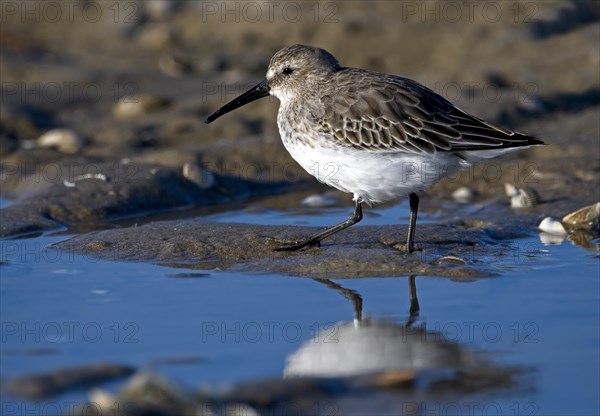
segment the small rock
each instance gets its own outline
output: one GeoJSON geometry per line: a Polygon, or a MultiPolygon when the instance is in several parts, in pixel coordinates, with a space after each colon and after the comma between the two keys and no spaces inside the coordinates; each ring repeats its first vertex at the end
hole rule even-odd
{"type": "Polygon", "coordinates": [[[186,162],[183,166],[183,176],[189,180],[193,182],[202,189],[210,189],[215,183],[215,178],[213,173],[201,167],[195,163],[186,162]]]}
{"type": "Polygon", "coordinates": [[[74,154],[81,150],[84,144],[83,139],[73,130],[61,128],[63,129],[54,129],[47,132],[42,135],[37,139],[36,144],[39,147],[46,147],[55,148],[64,153],[74,154]]]}
{"type": "Polygon", "coordinates": [[[538,227],[542,231],[551,234],[559,236],[565,236],[568,234],[561,222],[555,220],[550,217],[546,217],[541,222],[538,227]]]}
{"type": "Polygon", "coordinates": [[[174,35],[172,29],[165,23],[154,23],[152,24],[147,24],[142,27],[137,35],[137,41],[142,46],[149,49],[162,49],[167,47],[174,41],[174,35]]]}
{"type": "Polygon", "coordinates": [[[172,77],[176,77],[193,72],[194,68],[193,64],[186,60],[169,53],[165,53],[160,56],[158,63],[159,68],[164,74],[172,77]]]}
{"type": "Polygon", "coordinates": [[[141,3],[146,16],[152,20],[159,21],[163,21],[171,17],[172,17],[174,11],[176,10],[177,4],[176,0],[152,0],[150,1],[145,1],[141,3]]]}
{"type": "Polygon", "coordinates": [[[304,198],[301,202],[301,204],[306,206],[313,207],[322,207],[334,205],[337,201],[333,198],[325,195],[314,194],[304,198]]]}
{"type": "Polygon", "coordinates": [[[600,228],[600,202],[593,204],[582,208],[565,216],[562,220],[565,225],[572,229],[597,230],[600,228]]]}
{"type": "Polygon", "coordinates": [[[462,204],[466,204],[472,201],[475,196],[476,196],[476,192],[471,189],[467,187],[460,187],[452,193],[452,196],[455,201],[462,204]]]}
{"type": "Polygon", "coordinates": [[[171,101],[165,98],[154,96],[149,94],[139,94],[141,95],[127,96],[123,97],[114,105],[113,110],[114,116],[120,119],[125,119],[137,117],[144,114],[164,109],[171,105],[171,101]]]}

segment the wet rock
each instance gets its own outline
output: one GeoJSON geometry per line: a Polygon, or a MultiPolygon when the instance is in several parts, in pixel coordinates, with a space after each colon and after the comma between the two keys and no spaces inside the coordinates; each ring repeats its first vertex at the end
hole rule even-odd
{"type": "Polygon", "coordinates": [[[87,387],[104,382],[131,375],[134,371],[131,367],[107,363],[91,365],[68,369],[62,369],[44,374],[20,377],[7,380],[5,388],[9,394],[19,397],[31,399],[46,399],[53,396],[58,395],[73,389],[87,387]]]}
{"type": "Polygon", "coordinates": [[[241,270],[283,273],[300,276],[345,277],[400,276],[410,273],[460,278],[471,277],[483,277],[494,273],[492,267],[493,259],[502,257],[506,250],[491,235],[488,229],[471,229],[458,225],[423,225],[419,227],[416,244],[420,252],[409,254],[393,249],[398,240],[405,240],[407,227],[373,226],[353,227],[343,231],[322,242],[322,246],[291,253],[274,252],[273,250],[287,242],[306,237],[315,233],[320,228],[289,226],[269,226],[204,222],[198,219],[156,222],[132,228],[122,228],[88,233],[58,244],[57,248],[94,257],[134,261],[148,261],[172,264],[193,269],[229,268],[234,267],[241,270]],[[466,259],[479,259],[485,255],[487,262],[476,261],[463,265],[439,263],[439,258],[449,254],[466,259]]]}
{"type": "Polygon", "coordinates": [[[562,220],[563,223],[571,229],[594,230],[600,230],[600,202],[582,208],[565,216],[562,220]]]}
{"type": "Polygon", "coordinates": [[[132,163],[109,163],[97,164],[79,163],[65,166],[56,165],[58,174],[50,181],[38,181],[35,187],[27,186],[28,193],[21,194],[21,198],[9,206],[0,210],[0,237],[55,228],[64,225],[73,225],[83,223],[97,223],[104,220],[116,219],[124,216],[145,215],[153,211],[186,206],[193,204],[208,205],[231,201],[266,192],[274,192],[285,188],[285,183],[260,183],[234,178],[227,178],[216,175],[212,188],[204,189],[184,178],[179,169],[171,168],[158,165],[148,165],[132,163]]]}

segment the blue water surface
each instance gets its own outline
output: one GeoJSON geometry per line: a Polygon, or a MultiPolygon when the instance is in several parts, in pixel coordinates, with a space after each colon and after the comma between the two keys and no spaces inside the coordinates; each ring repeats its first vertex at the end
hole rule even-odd
{"type": "MultiPolygon", "coordinates": [[[[47,234],[40,237],[0,240],[0,311],[2,323],[1,374],[3,379],[99,362],[118,363],[152,370],[191,387],[209,386],[216,388],[245,380],[281,377],[288,356],[329,325],[353,319],[353,304],[336,290],[310,278],[211,270],[197,271],[151,264],[106,261],[58,251],[48,246],[69,236],[47,234]]],[[[567,241],[560,245],[544,246],[536,236],[512,242],[520,249],[497,265],[499,276],[467,282],[424,276],[416,276],[421,324],[466,347],[488,352],[497,365],[528,368],[534,385],[513,394],[507,391],[487,399],[505,414],[600,415],[598,392],[600,388],[600,263],[597,252],[582,249],[567,241]]],[[[408,277],[388,278],[337,279],[336,283],[361,294],[364,316],[403,322],[409,317],[408,277]]],[[[50,414],[86,400],[84,390],[72,392],[37,404],[8,396],[2,397],[2,414],[18,414],[28,411],[50,414]]],[[[287,213],[268,211],[242,218],[229,214],[211,219],[274,223],[290,218],[287,213]]],[[[332,208],[328,216],[296,219],[319,225],[350,214],[343,209],[332,208]]],[[[473,414],[490,414],[483,402],[473,414]]],[[[378,223],[375,215],[365,223],[378,223]]],[[[106,386],[115,391],[118,382],[106,386]]]]}

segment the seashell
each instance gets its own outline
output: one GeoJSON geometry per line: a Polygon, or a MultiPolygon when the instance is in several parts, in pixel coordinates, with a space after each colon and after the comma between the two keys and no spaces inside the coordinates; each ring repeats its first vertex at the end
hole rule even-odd
{"type": "Polygon", "coordinates": [[[215,178],[213,173],[201,167],[195,163],[186,162],[183,166],[182,172],[184,177],[193,182],[202,189],[208,189],[212,187],[215,183],[215,178]]]}
{"type": "Polygon", "coordinates": [[[505,183],[505,191],[507,196],[511,197],[511,208],[519,208],[532,207],[538,205],[540,202],[540,197],[538,193],[534,189],[526,187],[524,188],[519,188],[509,183],[505,183]]]}
{"type": "Polygon", "coordinates": [[[600,202],[593,204],[582,208],[565,216],[561,221],[571,229],[596,230],[600,228],[600,202]]]}
{"type": "Polygon", "coordinates": [[[99,180],[103,182],[107,182],[108,178],[104,174],[100,173],[89,173],[81,175],[75,177],[71,180],[64,179],[63,183],[65,187],[74,187],[76,186],[76,182],[83,180],[88,180],[90,179],[95,180],[99,180]]]}
{"type": "Polygon", "coordinates": [[[313,194],[305,198],[301,202],[301,204],[310,207],[322,207],[334,205],[337,201],[334,198],[324,195],[313,194]]]}
{"type": "Polygon", "coordinates": [[[555,220],[550,217],[545,217],[541,222],[538,227],[540,230],[550,234],[561,236],[566,236],[567,232],[561,222],[555,220]]]}
{"type": "Polygon", "coordinates": [[[42,135],[37,139],[36,144],[39,147],[52,147],[64,153],[75,154],[83,147],[84,143],[83,139],[75,132],[73,130],[61,128],[62,129],[54,129],[47,132],[42,135]]]}
{"type": "Polygon", "coordinates": [[[451,264],[464,265],[468,263],[462,258],[452,255],[448,255],[443,257],[442,257],[437,260],[437,263],[447,263],[451,264]]]}
{"type": "Polygon", "coordinates": [[[166,98],[154,96],[149,94],[141,94],[139,95],[127,96],[123,97],[114,105],[113,110],[114,116],[120,119],[125,119],[137,117],[141,115],[167,108],[172,102],[166,98]]]}
{"type": "Polygon", "coordinates": [[[460,187],[452,193],[452,196],[455,201],[462,204],[466,204],[472,201],[475,196],[476,196],[476,192],[471,189],[467,187],[460,187]]]}
{"type": "Polygon", "coordinates": [[[506,195],[510,197],[517,195],[518,188],[515,186],[509,183],[505,183],[504,186],[506,195]]]}

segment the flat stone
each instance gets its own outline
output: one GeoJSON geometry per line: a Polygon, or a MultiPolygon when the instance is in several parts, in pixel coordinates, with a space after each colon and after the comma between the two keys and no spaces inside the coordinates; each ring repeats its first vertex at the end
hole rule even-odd
{"type": "Polygon", "coordinates": [[[321,247],[313,247],[294,252],[273,252],[274,249],[294,240],[306,238],[322,229],[315,227],[254,225],[231,223],[213,223],[195,219],[176,221],[161,221],[130,228],[111,229],[83,234],[55,245],[57,249],[70,251],[90,257],[115,260],[156,262],[194,269],[233,268],[244,271],[282,273],[292,275],[330,278],[388,276],[398,276],[412,274],[450,277],[460,279],[478,278],[495,274],[494,263],[505,257],[512,249],[502,240],[495,241],[488,228],[469,228],[461,224],[439,225],[418,225],[416,243],[417,251],[411,254],[401,251],[407,230],[407,226],[356,226],[342,231],[323,241],[321,247]],[[448,255],[457,256],[464,260],[465,264],[447,263],[439,260],[448,255]]]}

